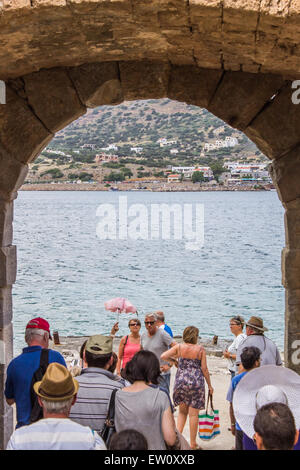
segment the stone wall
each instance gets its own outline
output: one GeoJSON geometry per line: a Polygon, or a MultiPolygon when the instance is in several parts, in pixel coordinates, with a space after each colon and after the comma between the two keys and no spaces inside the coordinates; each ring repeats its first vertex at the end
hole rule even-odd
{"type": "Polygon", "coordinates": [[[106,0],[3,0],[0,4],[0,44],[5,44],[0,50],[0,80],[15,77],[45,68],[79,65],[83,63],[142,60],[148,59],[178,65],[195,65],[203,68],[281,74],[295,78],[299,75],[300,41],[299,15],[300,11],[300,0],[106,0]]]}
{"type": "Polygon", "coordinates": [[[16,278],[16,247],[12,245],[12,241],[13,235],[12,231],[13,209],[13,201],[9,200],[5,200],[0,197],[0,387],[2,391],[0,401],[0,449],[6,443],[13,429],[13,417],[12,408],[7,405],[3,396],[6,374],[6,369],[8,364],[12,358],[13,354],[12,307],[12,287],[16,278]]]}

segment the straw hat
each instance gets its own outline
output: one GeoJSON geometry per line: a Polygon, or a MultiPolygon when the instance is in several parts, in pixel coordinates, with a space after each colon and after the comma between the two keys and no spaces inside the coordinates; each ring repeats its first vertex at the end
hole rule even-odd
{"type": "Polygon", "coordinates": [[[35,383],[33,386],[35,393],[40,397],[49,401],[63,401],[68,399],[74,396],[77,392],[79,387],[79,383],[74,379],[71,374],[66,367],[58,363],[51,363],[47,368],[42,380],[35,383]]]}
{"type": "Polygon", "coordinates": [[[235,389],[233,397],[233,409],[236,420],[245,434],[252,439],[255,432],[253,425],[254,420],[257,410],[262,406],[268,403],[275,402],[280,402],[288,405],[294,417],[297,429],[300,429],[300,405],[299,401],[300,391],[300,376],[295,372],[290,369],[281,366],[271,365],[265,365],[254,369],[246,373],[240,381],[235,389]]]}
{"type": "Polygon", "coordinates": [[[263,326],[263,321],[260,317],[252,316],[249,320],[249,321],[245,323],[245,325],[263,332],[268,330],[269,329],[263,326]]]}

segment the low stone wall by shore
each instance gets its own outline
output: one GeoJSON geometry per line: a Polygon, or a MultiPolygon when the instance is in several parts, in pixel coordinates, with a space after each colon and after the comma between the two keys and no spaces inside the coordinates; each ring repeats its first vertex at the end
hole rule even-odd
{"type": "MultiPolygon", "coordinates": [[[[252,185],[247,185],[243,186],[239,185],[229,186],[208,186],[190,183],[142,183],[123,183],[116,185],[112,185],[113,187],[117,187],[119,191],[140,191],[165,192],[188,192],[221,191],[246,191],[269,190],[271,189],[270,185],[267,185],[263,188],[258,189],[252,185]],[[140,186],[141,186],[147,189],[141,189],[140,186]]],[[[18,191],[109,191],[110,189],[103,184],[99,183],[94,184],[90,183],[73,184],[71,183],[57,183],[53,184],[49,183],[43,184],[24,184],[18,191]]]]}
{"type": "MultiPolygon", "coordinates": [[[[52,348],[57,350],[64,355],[65,358],[72,356],[71,352],[73,351],[75,356],[78,356],[75,352],[79,352],[82,345],[88,338],[88,336],[59,336],[60,344],[55,344],[51,345],[52,348]]],[[[199,338],[198,344],[202,344],[206,351],[207,355],[211,356],[222,357],[222,353],[228,346],[232,342],[231,340],[219,339],[217,340],[217,344],[213,344],[213,339],[205,338],[199,338]]],[[[115,336],[113,343],[113,350],[117,353],[122,336],[115,336]]],[[[174,336],[174,340],[179,343],[182,343],[182,336],[174,336]]]]}

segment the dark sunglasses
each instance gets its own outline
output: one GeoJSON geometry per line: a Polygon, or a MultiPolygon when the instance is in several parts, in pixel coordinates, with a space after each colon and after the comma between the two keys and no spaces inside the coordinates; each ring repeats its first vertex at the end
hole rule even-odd
{"type": "Polygon", "coordinates": [[[152,325],[156,322],[154,321],[145,321],[145,323],[144,321],[145,325],[149,324],[152,325]]]}
{"type": "Polygon", "coordinates": [[[141,324],[137,323],[130,323],[129,327],[130,326],[138,326],[141,324]]]}
{"type": "Polygon", "coordinates": [[[236,317],[232,319],[232,322],[235,322],[235,324],[241,325],[242,323],[241,319],[238,317],[236,317]]]}

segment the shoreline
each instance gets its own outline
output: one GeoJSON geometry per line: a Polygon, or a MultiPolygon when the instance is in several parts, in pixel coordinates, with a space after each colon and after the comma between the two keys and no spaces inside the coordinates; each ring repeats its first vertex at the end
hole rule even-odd
{"type": "Polygon", "coordinates": [[[191,183],[178,183],[172,184],[164,183],[160,184],[142,182],[137,185],[136,183],[128,184],[130,183],[125,183],[111,186],[113,189],[102,184],[83,183],[79,184],[58,183],[52,184],[53,183],[37,184],[24,184],[18,191],[99,191],[103,192],[134,191],[166,192],[218,192],[216,191],[223,192],[248,191],[254,192],[259,191],[271,191],[276,189],[270,186],[272,185],[266,185],[259,188],[255,188],[252,186],[244,186],[236,185],[228,187],[229,186],[201,186],[191,183]],[[139,186],[143,183],[143,187],[139,186]]]}

